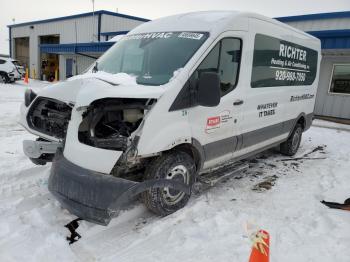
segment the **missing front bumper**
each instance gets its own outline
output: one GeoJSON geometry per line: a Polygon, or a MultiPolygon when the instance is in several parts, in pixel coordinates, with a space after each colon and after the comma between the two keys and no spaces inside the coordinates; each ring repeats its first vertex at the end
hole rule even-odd
{"type": "Polygon", "coordinates": [[[75,215],[81,218],[91,222],[103,225],[107,225],[114,216],[139,194],[151,188],[160,188],[167,187],[184,192],[189,195],[191,189],[185,184],[170,180],[150,180],[142,182],[136,182],[96,172],[80,167],[69,161],[58,151],[54,159],[51,169],[48,186],[51,193],[58,199],[62,206],[75,215]]]}

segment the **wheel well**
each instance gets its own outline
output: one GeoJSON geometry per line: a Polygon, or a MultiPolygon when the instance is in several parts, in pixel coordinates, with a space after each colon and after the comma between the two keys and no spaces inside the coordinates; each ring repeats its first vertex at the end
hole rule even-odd
{"type": "Polygon", "coordinates": [[[188,154],[192,157],[194,161],[196,166],[196,170],[198,170],[200,168],[202,159],[201,158],[200,154],[196,148],[193,145],[189,144],[180,144],[170,150],[175,150],[184,152],[188,154]]]}
{"type": "Polygon", "coordinates": [[[298,119],[297,124],[301,124],[301,125],[304,131],[306,125],[306,121],[304,116],[302,116],[298,119]]]}

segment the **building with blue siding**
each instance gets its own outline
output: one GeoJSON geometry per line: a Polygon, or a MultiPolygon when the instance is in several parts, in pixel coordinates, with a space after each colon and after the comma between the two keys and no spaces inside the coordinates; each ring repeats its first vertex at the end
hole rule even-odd
{"type": "Polygon", "coordinates": [[[63,80],[69,77],[83,72],[102,54],[115,43],[107,41],[115,36],[125,34],[130,30],[143,23],[149,21],[148,19],[117,13],[102,10],[98,11],[69,16],[9,25],[10,53],[11,57],[17,59],[29,69],[31,77],[36,79],[51,80],[55,77],[55,72],[58,72],[59,79],[63,80]]]}
{"type": "Polygon", "coordinates": [[[320,39],[322,48],[322,57],[319,84],[316,101],[315,114],[318,116],[345,119],[350,120],[350,11],[342,12],[315,14],[297,16],[283,17],[277,18],[277,20],[304,31],[320,39]]]}

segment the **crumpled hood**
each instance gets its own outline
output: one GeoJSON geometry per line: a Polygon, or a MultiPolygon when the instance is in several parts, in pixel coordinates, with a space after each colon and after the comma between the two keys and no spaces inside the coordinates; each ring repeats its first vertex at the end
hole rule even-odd
{"type": "Polygon", "coordinates": [[[51,98],[65,102],[75,104],[77,107],[82,106],[87,106],[92,102],[99,99],[106,98],[158,98],[165,92],[165,88],[161,86],[150,86],[138,85],[134,83],[119,84],[111,78],[112,79],[107,79],[96,74],[89,74],[82,77],[74,78],[70,80],[51,85],[42,90],[38,95],[41,96],[51,98]]]}
{"type": "Polygon", "coordinates": [[[50,85],[49,85],[39,92],[38,93],[39,96],[51,98],[62,101],[68,103],[75,103],[76,99],[78,93],[82,87],[86,85],[86,81],[65,81],[50,85]]]}
{"type": "Polygon", "coordinates": [[[159,98],[164,92],[166,88],[159,86],[154,86],[132,85],[113,85],[102,80],[96,79],[90,79],[91,82],[79,91],[77,98],[75,103],[77,107],[82,106],[87,106],[92,102],[99,99],[106,98],[159,98]]]}

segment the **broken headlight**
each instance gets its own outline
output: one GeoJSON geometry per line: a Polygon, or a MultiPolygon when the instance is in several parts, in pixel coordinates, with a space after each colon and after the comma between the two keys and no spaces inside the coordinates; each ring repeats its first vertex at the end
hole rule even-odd
{"type": "Polygon", "coordinates": [[[128,142],[131,135],[139,126],[143,119],[146,110],[148,110],[151,104],[149,99],[125,99],[120,98],[116,99],[104,99],[98,100],[91,104],[83,114],[83,122],[80,124],[78,137],[80,142],[94,147],[112,150],[116,150],[125,152],[128,146],[128,142]]]}

